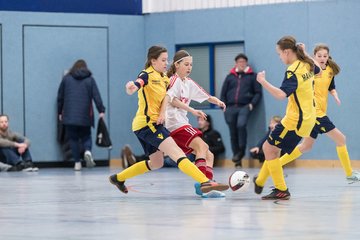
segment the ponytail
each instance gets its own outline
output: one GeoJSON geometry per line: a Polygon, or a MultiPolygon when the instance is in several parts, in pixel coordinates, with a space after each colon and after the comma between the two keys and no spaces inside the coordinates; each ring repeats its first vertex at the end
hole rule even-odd
{"type": "Polygon", "coordinates": [[[299,60],[306,63],[310,65],[310,71],[313,72],[314,70],[314,65],[315,65],[313,60],[308,56],[305,53],[302,48],[297,45],[296,46],[296,55],[299,60]]]}

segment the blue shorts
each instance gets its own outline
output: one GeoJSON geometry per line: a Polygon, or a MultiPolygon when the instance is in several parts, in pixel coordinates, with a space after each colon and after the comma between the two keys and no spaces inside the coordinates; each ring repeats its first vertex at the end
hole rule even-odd
{"type": "Polygon", "coordinates": [[[275,128],[270,134],[267,140],[270,144],[277,147],[281,149],[283,153],[287,153],[289,154],[293,151],[300,141],[301,141],[302,137],[298,136],[295,131],[291,131],[287,129],[280,123],[275,126],[275,128]]]}
{"type": "Polygon", "coordinates": [[[316,117],[316,122],[314,128],[313,128],[311,133],[310,136],[315,139],[317,138],[318,134],[321,134],[326,133],[334,129],[335,127],[335,126],[327,116],[323,116],[325,117],[317,118],[316,117]]]}
{"type": "Polygon", "coordinates": [[[148,126],[136,131],[134,131],[135,134],[139,140],[144,150],[146,156],[149,156],[157,151],[159,146],[164,140],[170,136],[170,132],[162,125],[158,125],[154,124],[154,125],[150,127],[148,126]]]}

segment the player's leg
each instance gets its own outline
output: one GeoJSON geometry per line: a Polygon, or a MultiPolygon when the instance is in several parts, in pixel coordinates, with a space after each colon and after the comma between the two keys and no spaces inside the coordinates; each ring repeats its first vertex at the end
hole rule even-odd
{"type": "Polygon", "coordinates": [[[193,178],[197,182],[201,183],[201,189],[204,194],[212,190],[216,190],[223,191],[229,189],[228,185],[224,184],[217,183],[209,180],[192,162],[188,159],[184,153],[176,144],[172,137],[168,137],[159,145],[159,149],[162,151],[172,159],[177,162],[179,169],[184,173],[193,178]]]}
{"type": "Polygon", "coordinates": [[[189,145],[190,148],[193,149],[194,152],[196,157],[195,160],[195,164],[204,175],[211,180],[212,179],[212,175],[211,178],[207,175],[207,166],[209,166],[209,164],[212,168],[213,162],[213,157],[212,159],[208,159],[207,153],[209,150],[209,148],[207,144],[199,137],[196,137],[192,139],[189,145]]]}
{"type": "Polygon", "coordinates": [[[360,176],[359,172],[355,171],[353,171],[352,167],[346,144],[346,137],[339,129],[335,128],[334,129],[326,133],[327,136],[333,140],[336,144],[336,148],[338,156],[338,157],[345,172],[346,176],[346,178],[350,181],[360,181],[360,176]]]}

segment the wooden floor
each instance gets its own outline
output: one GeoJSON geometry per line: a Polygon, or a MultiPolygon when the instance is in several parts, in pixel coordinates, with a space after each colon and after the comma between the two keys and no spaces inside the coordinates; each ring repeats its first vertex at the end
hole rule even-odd
{"type": "MultiPolygon", "coordinates": [[[[75,172],[71,169],[42,169],[37,173],[18,172],[14,173],[0,173],[0,240],[45,239],[49,240],[58,239],[90,240],[95,239],[206,239],[250,239],[360,239],[359,225],[360,219],[360,183],[348,184],[340,168],[326,169],[311,169],[293,168],[285,169],[286,178],[292,197],[290,201],[263,201],[253,191],[253,185],[244,193],[228,191],[225,199],[201,199],[194,194],[193,180],[175,169],[163,169],[140,176],[128,181],[129,193],[124,195],[108,182],[108,176],[117,171],[106,167],[85,169],[81,172],[75,172]]],[[[233,169],[227,168],[215,168],[216,181],[226,182],[233,169]]],[[[258,169],[244,169],[252,176],[256,173],[258,169]]],[[[272,184],[270,180],[265,189],[265,193],[269,191],[272,184]]]]}

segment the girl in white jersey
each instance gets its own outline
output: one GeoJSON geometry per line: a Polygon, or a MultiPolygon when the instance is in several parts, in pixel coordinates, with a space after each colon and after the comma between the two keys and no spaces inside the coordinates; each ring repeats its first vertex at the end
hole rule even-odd
{"type": "MultiPolygon", "coordinates": [[[[196,110],[189,106],[190,102],[193,100],[200,103],[206,100],[211,103],[217,105],[225,110],[226,107],[224,103],[214,96],[210,96],[207,92],[194,81],[188,77],[192,69],[192,57],[186,50],[179,50],[175,55],[170,69],[167,76],[171,76],[167,94],[170,99],[168,106],[167,104],[165,127],[171,132],[170,134],[181,149],[187,154],[193,153],[196,157],[195,164],[209,179],[213,179],[213,168],[214,156],[210,151],[208,146],[202,139],[202,132],[198,129],[191,126],[186,112],[190,112],[194,115],[206,119],[206,114],[200,110],[196,110]]],[[[209,195],[203,195],[199,189],[199,186],[195,185],[196,193],[205,197],[209,195]]],[[[217,196],[216,192],[213,196],[217,196]]]]}

